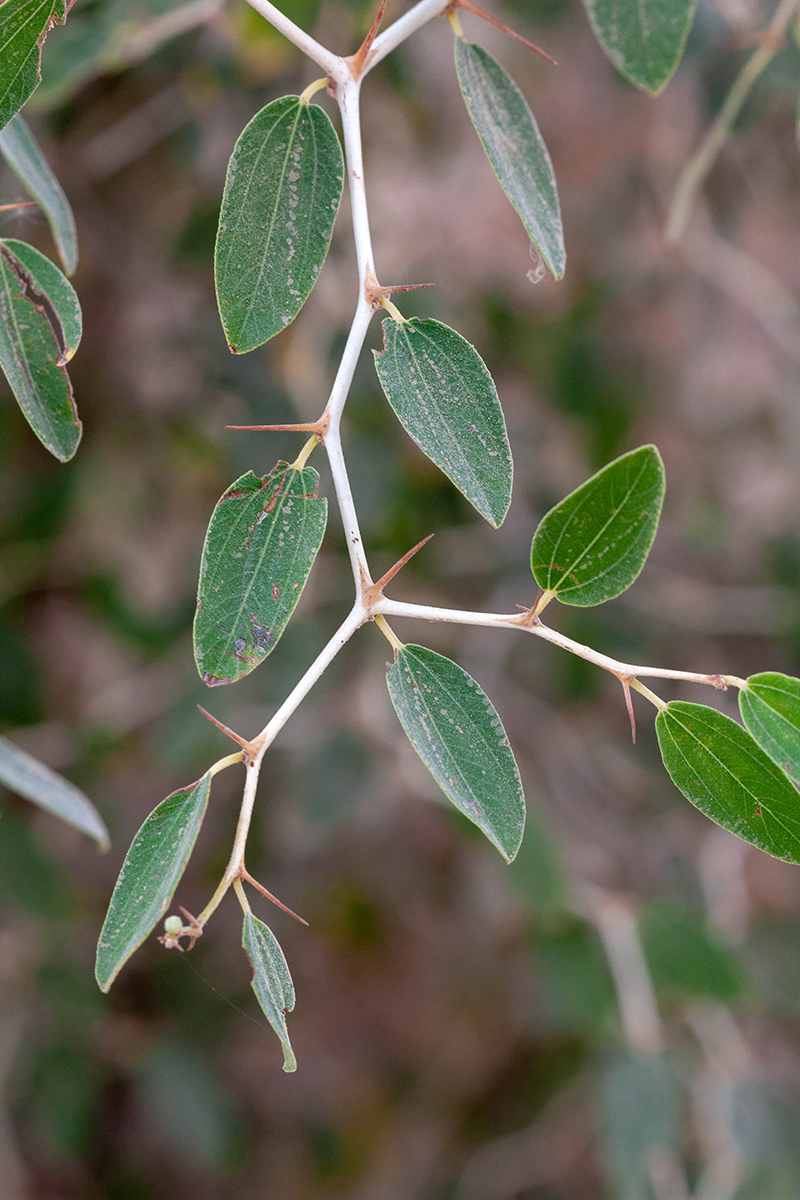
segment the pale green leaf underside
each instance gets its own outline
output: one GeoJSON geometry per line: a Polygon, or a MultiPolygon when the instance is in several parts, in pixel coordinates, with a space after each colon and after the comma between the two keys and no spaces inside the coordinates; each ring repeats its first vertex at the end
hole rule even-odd
{"type": "Polygon", "coordinates": [[[6,0],[0,7],[0,128],[1,130],[22,107],[40,82],[41,46],[53,23],[63,23],[65,16],[65,0],[6,0]]]}
{"type": "Polygon", "coordinates": [[[56,333],[62,349],[65,362],[70,362],[80,343],[83,329],[81,308],[77,295],[71,283],[52,261],[29,244],[15,239],[6,239],[4,244],[13,254],[30,276],[36,289],[45,296],[52,306],[58,319],[56,333]]]}
{"type": "Polygon", "coordinates": [[[248,124],[237,141],[228,169],[217,235],[215,269],[218,303],[223,326],[232,352],[248,352],[277,334],[294,319],[313,287],[327,253],[343,189],[344,168],[341,147],[332,123],[321,107],[304,103],[297,96],[286,96],[267,105],[248,124]]]}
{"type": "Polygon", "coordinates": [[[67,301],[67,289],[74,295],[68,282],[47,259],[47,269],[42,264],[43,256],[28,246],[25,250],[26,261],[35,263],[41,279],[58,277],[59,283],[52,296],[43,297],[31,273],[9,246],[15,243],[0,242],[0,364],[24,415],[43,445],[62,462],[68,461],[76,451],[82,431],[64,363],[68,352],[64,335],[65,325],[75,338],[74,313],[67,301]]]}
{"type": "Polygon", "coordinates": [[[563,278],[566,262],[563,229],[555,178],[549,153],[527,102],[510,76],[485,50],[456,36],[455,43],[456,68],[462,93],[467,109],[498,179],[545,263],[556,279],[563,278]]]}
{"type": "Polygon", "coordinates": [[[644,446],[613,461],[592,477],[546,515],[537,529],[532,543],[531,564],[536,582],[544,591],[554,593],[561,602],[575,606],[593,606],[616,597],[633,583],[644,565],[657,530],[665,489],[664,467],[660,456],[655,446],[644,446]]]}
{"type": "Polygon", "coordinates": [[[234,682],[250,672],[272,651],[294,610],[322,542],[327,518],[327,501],[317,495],[319,476],[311,467],[298,471],[281,461],[263,480],[250,472],[235,481],[220,499],[211,518],[203,551],[194,628],[195,661],[203,681],[210,686],[234,682]]]}
{"type": "Polygon", "coordinates": [[[125,859],[113,892],[98,944],[95,973],[101,990],[107,992],[122,967],[150,933],[167,910],[194,847],[207,806],[210,790],[211,776],[207,773],[197,782],[173,793],[160,803],[147,818],[134,838],[125,859]]]}
{"type": "Polygon", "coordinates": [[[242,944],[253,969],[252,987],[260,1005],[269,1022],[281,1041],[284,1055],[284,1071],[291,1072],[296,1070],[296,1059],[290,1043],[286,1022],[285,1014],[294,1008],[295,1000],[294,988],[286,961],[280,946],[269,927],[248,911],[244,917],[242,944]]]}
{"type": "Polygon", "coordinates": [[[675,700],[656,717],[656,730],[664,763],[676,787],[706,816],[743,840],[784,861],[800,864],[800,795],[786,775],[756,743],[749,733],[729,717],[705,706],[675,700]]]}
{"type": "Polygon", "coordinates": [[[796,780],[800,781],[800,680],[773,672],[767,672],[748,677],[747,686],[739,694],[740,710],[745,726],[760,746],[774,762],[796,780]]]}
{"type": "Polygon", "coordinates": [[[387,680],[391,700],[406,734],[425,765],[453,804],[480,828],[509,862],[515,857],[522,838],[525,818],[525,804],[519,772],[508,739],[496,710],[478,684],[459,665],[433,651],[417,645],[405,645],[388,671],[387,680]]]}
{"type": "Polygon", "coordinates": [[[0,133],[0,151],[31,195],[36,199],[47,217],[57,248],[68,274],[72,274],[76,267],[78,258],[77,237],[73,213],[61,186],[51,170],[30,130],[22,117],[17,114],[0,133]]]}
{"type": "Polygon", "coordinates": [[[613,64],[630,82],[654,95],[663,90],[679,64],[697,7],[697,0],[583,0],[591,25],[600,44],[613,64]]]}
{"type": "Polygon", "coordinates": [[[435,320],[409,320],[401,323],[388,316],[383,323],[384,350],[375,354],[375,363],[381,385],[400,422],[421,450],[439,467],[475,507],[495,528],[503,522],[511,500],[513,466],[503,413],[492,378],[476,350],[460,334],[435,320]]]}
{"type": "Polygon", "coordinates": [[[109,847],[108,832],[102,819],[87,797],[71,783],[32,756],[4,738],[0,737],[0,783],[94,839],[102,851],[109,847]]]}

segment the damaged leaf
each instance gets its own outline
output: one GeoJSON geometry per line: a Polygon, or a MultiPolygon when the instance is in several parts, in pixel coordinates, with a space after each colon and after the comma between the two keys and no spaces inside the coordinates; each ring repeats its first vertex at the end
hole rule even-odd
{"type": "Polygon", "coordinates": [[[54,24],[63,24],[66,16],[65,0],[6,0],[0,6],[0,130],[4,127],[26,102],[41,80],[40,66],[42,46],[47,34],[54,24]]]}
{"type": "Polygon", "coordinates": [[[296,469],[280,461],[269,475],[261,479],[250,472],[238,479],[221,497],[212,515],[203,551],[194,628],[195,661],[203,681],[210,686],[232,682],[249,673],[274,649],[297,603],[322,542],[327,520],[327,500],[318,496],[319,475],[313,468],[296,469]]]}

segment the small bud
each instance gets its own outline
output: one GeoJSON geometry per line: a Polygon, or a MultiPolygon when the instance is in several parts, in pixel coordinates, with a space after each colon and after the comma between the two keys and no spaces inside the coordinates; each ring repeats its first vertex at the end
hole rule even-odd
{"type": "Polygon", "coordinates": [[[165,919],[164,926],[165,932],[169,937],[174,937],[180,933],[183,927],[183,923],[180,917],[173,915],[165,919]]]}

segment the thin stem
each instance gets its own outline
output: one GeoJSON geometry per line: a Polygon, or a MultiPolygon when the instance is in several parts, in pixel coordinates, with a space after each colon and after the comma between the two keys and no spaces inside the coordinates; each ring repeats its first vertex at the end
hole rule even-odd
{"type": "Polygon", "coordinates": [[[324,47],[298,26],[268,0],[248,0],[251,6],[291,42],[329,74],[335,74],[342,61],[340,58],[324,47]]]}
{"type": "Polygon", "coordinates": [[[291,468],[298,471],[302,469],[316,446],[320,439],[316,433],[307,440],[300,453],[291,465],[291,468]]]}
{"type": "Polygon", "coordinates": [[[384,635],[392,646],[396,653],[403,649],[404,645],[396,635],[382,615],[378,614],[373,618],[376,625],[384,635]]]}
{"type": "Polygon", "coordinates": [[[213,777],[221,771],[229,766],[242,762],[242,752],[236,752],[219,760],[210,768],[208,773],[213,777]]]}
{"type": "Polygon", "coordinates": [[[318,92],[328,87],[330,81],[327,75],[324,77],[314,81],[306,87],[300,95],[300,99],[302,103],[308,104],[313,96],[318,92]]]}
{"type": "Polygon", "coordinates": [[[663,711],[667,708],[667,704],[663,700],[638,680],[632,679],[628,681],[628,686],[641,694],[651,702],[659,711],[663,711]]]}
{"type": "Polygon", "coordinates": [[[376,38],[362,72],[362,77],[412,34],[435,17],[442,15],[448,7],[449,0],[421,0],[376,38]]]}
{"type": "Polygon", "coordinates": [[[760,44],[744,65],[699,148],[685,166],[677,184],[670,207],[665,236],[668,242],[678,242],[684,231],[695,195],[709,173],[724,143],[727,139],[743,105],[758,78],[782,46],[785,33],[798,7],[800,0],[781,0],[770,24],[761,36],[760,44]]]}
{"type": "Polygon", "coordinates": [[[370,609],[373,615],[379,613],[390,616],[402,616],[425,620],[510,629],[520,629],[550,642],[618,676],[625,675],[632,680],[639,676],[670,679],[709,685],[721,690],[725,689],[728,679],[724,676],[629,664],[614,659],[580,643],[538,622],[534,624],[526,623],[527,614],[498,614],[455,610],[395,601],[383,597],[370,609]]]}

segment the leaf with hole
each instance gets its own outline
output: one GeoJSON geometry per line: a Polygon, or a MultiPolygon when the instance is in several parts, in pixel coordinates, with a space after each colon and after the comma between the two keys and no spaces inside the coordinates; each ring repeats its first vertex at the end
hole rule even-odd
{"type": "Polygon", "coordinates": [[[294,1008],[295,996],[292,980],[281,948],[269,927],[248,911],[244,917],[242,944],[253,969],[252,988],[265,1015],[282,1043],[284,1058],[284,1072],[296,1071],[296,1059],[290,1043],[286,1022],[285,1014],[294,1008]]]}
{"type": "Polygon", "coordinates": [[[68,201],[58,181],[51,170],[39,146],[23,118],[17,114],[0,133],[0,151],[31,195],[36,199],[47,218],[62,261],[68,274],[72,274],[76,268],[78,256],[77,239],[74,217],[68,201]]]}
{"type": "Polygon", "coordinates": [[[518,87],[501,65],[479,46],[467,43],[460,37],[455,38],[455,54],[458,79],[467,109],[493,168],[507,196],[520,216],[528,234],[555,279],[563,278],[566,262],[563,229],[555,178],[550,156],[532,113],[518,87]]]}
{"type": "Polygon", "coordinates": [[[160,803],[147,818],[134,838],[125,859],[113,892],[97,948],[95,975],[101,990],[107,992],[122,967],[152,931],[169,906],[193,849],[206,811],[212,776],[208,773],[198,781],[173,793],[160,803]]]}
{"type": "Polygon", "coordinates": [[[0,783],[6,787],[94,839],[101,850],[107,850],[109,845],[108,832],[102,819],[87,797],[78,788],[35,758],[6,739],[0,736],[0,783]]]}
{"type": "Polygon", "coordinates": [[[776,672],[764,672],[747,678],[747,686],[739,692],[739,707],[745,726],[759,745],[775,763],[800,782],[800,680],[776,672]]]}
{"type": "Polygon", "coordinates": [[[519,772],[505,731],[495,708],[477,683],[458,664],[429,649],[416,645],[405,645],[388,668],[387,681],[391,700],[408,738],[433,777],[454,805],[482,830],[510,863],[520,847],[525,822],[525,805],[519,772]]]}
{"type": "Polygon", "coordinates": [[[299,599],[323,539],[327,517],[327,500],[318,496],[319,475],[311,468],[296,469],[280,461],[269,475],[261,479],[250,472],[235,481],[218,502],[211,519],[203,551],[194,628],[195,661],[202,679],[209,687],[234,682],[250,672],[274,649],[299,599]]]}
{"type": "Polygon", "coordinates": [[[65,0],[6,0],[0,6],[0,130],[4,127],[22,107],[36,88],[41,78],[40,70],[41,50],[47,34],[54,24],[63,24],[66,16],[65,0]]]}
{"type": "Polygon", "coordinates": [[[666,86],[680,62],[697,7],[697,0],[583,0],[592,28],[601,46],[612,63],[630,82],[655,96],[666,86]]]}
{"type": "Polygon", "coordinates": [[[434,319],[397,321],[389,316],[383,323],[384,351],[374,353],[377,372],[385,394],[401,423],[420,449],[432,460],[490,523],[497,528],[505,518],[511,499],[513,467],[505,422],[493,380],[476,350],[461,335],[434,319]]]}
{"type": "Polygon", "coordinates": [[[705,815],[743,840],[784,861],[800,864],[800,795],[787,776],[758,745],[748,732],[729,717],[706,706],[675,700],[657,714],[656,729],[663,761],[673,781],[682,793],[705,815]]]}
{"type": "Polygon", "coordinates": [[[82,431],[65,366],[71,347],[80,332],[80,313],[74,291],[56,267],[31,247],[11,241],[0,242],[0,364],[23,413],[39,439],[54,456],[64,463],[74,456],[82,431]]]}
{"type": "Polygon", "coordinates": [[[219,222],[215,260],[217,295],[222,323],[232,352],[245,353],[266,342],[293,321],[313,287],[326,256],[342,194],[344,170],[341,148],[331,121],[320,106],[303,102],[298,96],[286,96],[267,105],[248,124],[237,141],[229,164],[219,222]]]}
{"type": "Polygon", "coordinates": [[[544,517],[534,535],[531,552],[531,565],[536,582],[543,590],[569,606],[591,606],[603,603],[619,595],[631,585],[642,570],[657,530],[665,489],[664,467],[658,451],[654,446],[644,446],[613,461],[567,497],[544,517]]]}

